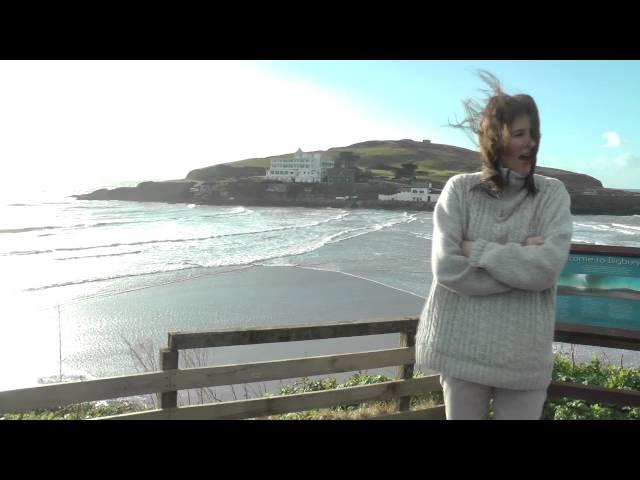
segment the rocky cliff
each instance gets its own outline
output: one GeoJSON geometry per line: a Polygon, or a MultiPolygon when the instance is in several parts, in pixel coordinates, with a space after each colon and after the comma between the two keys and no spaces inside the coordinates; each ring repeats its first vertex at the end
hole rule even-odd
{"type": "Polygon", "coordinates": [[[175,203],[188,202],[192,201],[192,195],[189,189],[197,182],[185,181],[182,180],[178,181],[154,182],[143,182],[134,187],[122,187],[109,190],[107,189],[100,189],[88,194],[75,195],[78,200],[112,200],[137,201],[175,203]]]}

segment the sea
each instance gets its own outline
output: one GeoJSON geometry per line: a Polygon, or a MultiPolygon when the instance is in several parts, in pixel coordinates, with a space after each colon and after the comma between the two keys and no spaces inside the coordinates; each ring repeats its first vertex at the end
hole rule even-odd
{"type": "MultiPolygon", "coordinates": [[[[46,383],[113,376],[141,371],[131,346],[153,350],[166,346],[167,331],[176,331],[388,318],[418,315],[432,279],[430,260],[432,212],[329,208],[286,208],[77,200],[69,196],[102,188],[137,185],[137,181],[92,184],[87,182],[61,187],[23,188],[0,195],[0,284],[2,344],[0,351],[0,391],[46,383]]],[[[575,215],[573,241],[577,243],[640,247],[640,216],[575,215]]],[[[581,349],[583,358],[600,352],[605,360],[640,367],[640,353],[625,351],[581,349]]]]}

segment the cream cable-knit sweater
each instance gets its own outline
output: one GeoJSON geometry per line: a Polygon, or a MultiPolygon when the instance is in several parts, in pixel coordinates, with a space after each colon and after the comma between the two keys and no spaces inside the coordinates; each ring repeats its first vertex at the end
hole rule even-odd
{"type": "Polygon", "coordinates": [[[570,198],[562,182],[556,179],[534,175],[538,193],[532,198],[523,187],[524,177],[502,168],[503,177],[508,183],[500,196],[492,196],[478,188],[480,173],[455,175],[447,182],[436,205],[433,216],[432,264],[433,282],[421,316],[416,339],[416,364],[456,378],[495,387],[522,390],[547,388],[550,382],[553,363],[552,347],[555,319],[556,281],[568,258],[572,233],[570,198]],[[524,246],[527,237],[544,236],[544,246],[524,246]],[[475,241],[469,258],[463,256],[460,244],[465,240],[475,241]]]}

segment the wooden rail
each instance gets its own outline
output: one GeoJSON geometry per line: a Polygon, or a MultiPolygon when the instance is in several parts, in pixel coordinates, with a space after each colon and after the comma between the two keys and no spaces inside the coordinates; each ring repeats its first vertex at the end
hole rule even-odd
{"type": "Polygon", "coordinates": [[[398,333],[416,333],[418,322],[418,318],[407,318],[407,319],[371,322],[371,321],[346,322],[312,325],[296,325],[280,327],[273,327],[217,330],[193,332],[175,332],[169,333],[168,344],[170,349],[176,350],[270,343],[313,340],[346,337],[398,333]]]}
{"type": "Polygon", "coordinates": [[[549,397],[556,398],[567,398],[580,400],[584,400],[588,402],[603,403],[626,406],[640,407],[640,391],[631,390],[611,389],[593,385],[586,385],[567,382],[552,382],[548,390],[549,397]]]}
{"type": "Polygon", "coordinates": [[[575,344],[579,344],[640,351],[640,330],[635,330],[615,328],[599,327],[587,325],[580,325],[560,322],[556,324],[555,336],[554,341],[575,344]]]}
{"type": "MultiPolygon", "coordinates": [[[[261,398],[155,410],[143,412],[106,417],[106,419],[178,419],[185,420],[208,419],[231,419],[258,418],[272,415],[360,403],[368,401],[379,401],[415,395],[422,395],[440,389],[439,374],[426,377],[406,380],[398,380],[368,385],[351,387],[347,388],[261,398]]],[[[433,417],[441,414],[436,414],[432,413],[433,417]]]]}

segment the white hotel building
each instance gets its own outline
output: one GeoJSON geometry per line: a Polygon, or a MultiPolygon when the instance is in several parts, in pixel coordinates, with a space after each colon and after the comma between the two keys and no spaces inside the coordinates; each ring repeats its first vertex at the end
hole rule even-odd
{"type": "Polygon", "coordinates": [[[265,177],[270,180],[277,180],[285,182],[310,183],[320,183],[327,177],[327,169],[334,167],[334,160],[325,158],[323,152],[319,152],[305,153],[299,148],[292,158],[288,159],[272,159],[270,167],[265,177]]]}
{"type": "Polygon", "coordinates": [[[379,194],[377,199],[384,201],[402,201],[425,202],[437,202],[441,192],[441,190],[432,188],[432,183],[427,184],[415,184],[410,187],[402,188],[400,192],[392,195],[379,194]]]}

